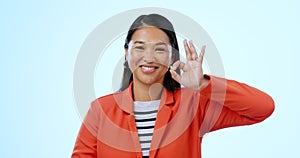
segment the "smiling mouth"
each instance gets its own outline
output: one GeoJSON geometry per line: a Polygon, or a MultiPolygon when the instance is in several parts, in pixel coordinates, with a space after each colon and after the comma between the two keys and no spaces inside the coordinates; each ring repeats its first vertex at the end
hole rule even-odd
{"type": "Polygon", "coordinates": [[[147,69],[158,69],[158,66],[150,66],[144,65],[140,65],[139,67],[147,69]]]}
{"type": "Polygon", "coordinates": [[[144,73],[151,73],[155,71],[155,70],[159,68],[158,66],[153,66],[141,65],[139,66],[144,73]]]}

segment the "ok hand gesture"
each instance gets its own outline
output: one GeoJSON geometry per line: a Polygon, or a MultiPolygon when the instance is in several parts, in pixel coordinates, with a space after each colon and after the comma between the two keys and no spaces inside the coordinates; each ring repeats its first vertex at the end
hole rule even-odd
{"type": "Polygon", "coordinates": [[[185,87],[190,89],[197,90],[197,91],[201,89],[207,85],[209,81],[208,80],[204,78],[203,73],[202,65],[203,59],[205,53],[206,45],[202,46],[201,52],[198,56],[198,54],[192,41],[187,42],[187,39],[182,42],[184,43],[184,47],[186,54],[186,63],[180,61],[176,61],[171,67],[170,71],[172,76],[172,78],[185,87]],[[177,74],[175,70],[178,68],[183,71],[181,75],[177,74]]]}

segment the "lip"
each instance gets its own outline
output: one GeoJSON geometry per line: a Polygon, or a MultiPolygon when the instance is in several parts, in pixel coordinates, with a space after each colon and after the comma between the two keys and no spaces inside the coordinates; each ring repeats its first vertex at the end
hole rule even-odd
{"type": "Polygon", "coordinates": [[[143,73],[149,74],[155,72],[156,70],[156,69],[160,68],[158,66],[154,65],[140,65],[139,67],[143,73]]]}

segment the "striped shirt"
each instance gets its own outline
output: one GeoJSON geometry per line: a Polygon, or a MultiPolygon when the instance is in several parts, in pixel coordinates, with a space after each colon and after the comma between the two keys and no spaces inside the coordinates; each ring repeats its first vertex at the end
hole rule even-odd
{"type": "Polygon", "coordinates": [[[156,120],[156,116],[158,111],[160,100],[156,100],[152,101],[146,101],[148,102],[136,101],[134,103],[134,110],[135,120],[138,132],[138,134],[140,142],[143,155],[143,157],[148,157],[153,133],[154,129],[155,122],[156,120]]]}

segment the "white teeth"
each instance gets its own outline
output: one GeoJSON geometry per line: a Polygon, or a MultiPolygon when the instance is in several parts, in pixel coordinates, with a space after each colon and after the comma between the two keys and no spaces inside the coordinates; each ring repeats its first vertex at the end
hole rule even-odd
{"type": "Polygon", "coordinates": [[[152,67],[142,66],[143,69],[147,71],[154,70],[156,68],[152,67]]]}

